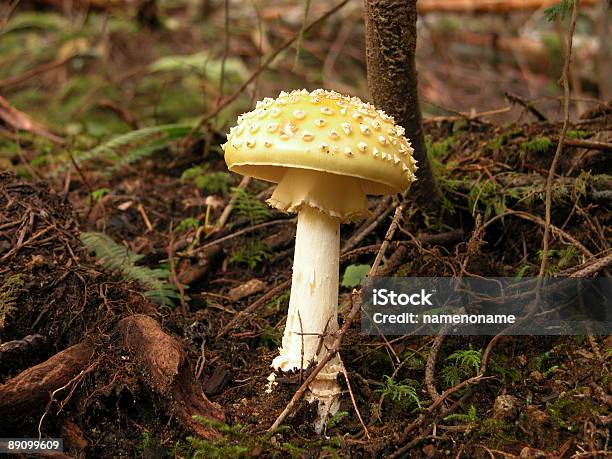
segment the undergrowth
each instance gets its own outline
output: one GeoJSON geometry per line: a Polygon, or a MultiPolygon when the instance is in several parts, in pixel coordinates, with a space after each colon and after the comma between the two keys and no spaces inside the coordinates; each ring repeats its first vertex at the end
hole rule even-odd
{"type": "MultiPolygon", "coordinates": [[[[93,160],[101,160],[111,164],[103,170],[108,174],[113,174],[129,165],[134,163],[159,151],[176,141],[184,138],[191,133],[193,126],[189,124],[170,124],[142,128],[116,136],[92,149],[76,155],[74,159],[77,164],[93,160]]],[[[55,175],[69,168],[72,162],[68,161],[64,166],[57,169],[55,175]]]]}
{"type": "Polygon", "coordinates": [[[258,197],[242,188],[235,187],[231,189],[232,194],[236,199],[234,205],[237,215],[247,220],[251,225],[255,225],[268,219],[270,215],[270,211],[268,206],[257,198],[258,197]]]}
{"type": "Polygon", "coordinates": [[[82,242],[88,250],[92,251],[105,269],[121,272],[126,279],[137,282],[147,288],[143,295],[155,303],[164,306],[173,306],[179,297],[175,284],[169,282],[170,270],[163,266],[153,269],[135,264],[144,257],[113,241],[108,235],[97,232],[84,232],[79,236],[82,242]]]}

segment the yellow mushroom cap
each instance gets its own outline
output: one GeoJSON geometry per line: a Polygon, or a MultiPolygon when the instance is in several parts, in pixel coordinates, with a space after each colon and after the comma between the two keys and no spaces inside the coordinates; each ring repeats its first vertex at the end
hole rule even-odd
{"type": "MultiPolygon", "coordinates": [[[[416,163],[410,143],[404,135],[404,129],[382,111],[356,97],[348,97],[332,91],[318,89],[314,91],[298,90],[287,93],[282,91],[277,99],[266,98],[258,102],[254,110],[240,116],[237,125],[230,130],[227,143],[223,146],[227,165],[230,171],[279,184],[290,169],[323,173],[335,175],[339,185],[347,183],[356,184],[364,194],[388,194],[405,191],[415,179],[416,163]]],[[[322,205],[314,205],[322,210],[345,219],[368,212],[355,209],[329,209],[322,205]]],[[[273,203],[276,207],[291,211],[296,210],[300,203],[273,203]]],[[[327,188],[339,193],[341,189],[328,183],[327,188]]]]}

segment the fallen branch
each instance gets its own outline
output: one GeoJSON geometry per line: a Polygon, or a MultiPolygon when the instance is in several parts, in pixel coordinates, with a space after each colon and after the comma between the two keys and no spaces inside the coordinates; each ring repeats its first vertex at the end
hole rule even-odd
{"type": "Polygon", "coordinates": [[[585,267],[569,275],[569,277],[588,277],[607,267],[612,264],[612,252],[605,256],[593,262],[591,262],[585,267]]]}
{"type": "Polygon", "coordinates": [[[524,98],[508,91],[504,91],[504,95],[508,100],[509,102],[523,106],[526,109],[535,116],[537,120],[546,122],[548,120],[546,116],[531,103],[531,102],[524,98]]]}

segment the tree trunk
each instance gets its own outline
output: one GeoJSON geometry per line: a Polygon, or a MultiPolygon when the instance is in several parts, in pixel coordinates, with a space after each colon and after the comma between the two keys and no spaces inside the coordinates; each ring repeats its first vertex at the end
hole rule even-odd
{"type": "Polygon", "coordinates": [[[396,122],[404,127],[414,149],[415,158],[418,162],[417,181],[412,188],[418,204],[429,211],[439,211],[440,193],[427,156],[417,86],[417,74],[415,65],[417,8],[415,0],[364,0],[365,10],[367,69],[369,91],[375,105],[394,117],[396,122]]]}

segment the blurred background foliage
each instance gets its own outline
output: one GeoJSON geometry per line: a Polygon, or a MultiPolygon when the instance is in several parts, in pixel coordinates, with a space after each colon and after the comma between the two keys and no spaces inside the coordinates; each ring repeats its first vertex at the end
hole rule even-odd
{"type": "MultiPolygon", "coordinates": [[[[69,161],[69,153],[79,158],[101,143],[135,130],[152,126],[177,125],[196,126],[202,116],[213,111],[253,73],[267,56],[334,5],[328,2],[303,2],[280,0],[122,0],[83,2],[79,1],[37,0],[6,3],[0,11],[0,95],[16,109],[62,139],[60,143],[1,122],[0,127],[0,168],[15,168],[23,175],[31,175],[33,166],[41,176],[69,161]]],[[[502,109],[508,105],[503,93],[508,91],[538,102],[540,109],[554,120],[560,113],[560,92],[556,82],[562,60],[562,20],[547,21],[545,8],[509,14],[468,14],[444,11],[445,0],[420,1],[418,65],[422,103],[426,116],[503,109],[494,117],[501,121],[517,121],[522,107],[502,109]]],[[[286,49],[237,98],[204,126],[222,132],[237,114],[248,109],[257,98],[276,95],[282,89],[323,87],[367,98],[363,13],[362,1],[353,0],[286,49]]],[[[603,70],[601,24],[605,14],[597,2],[587,2],[580,15],[575,41],[573,88],[577,101],[573,108],[580,113],[593,107],[590,98],[609,98],[609,79],[603,70]]],[[[143,147],[158,148],[175,144],[182,135],[159,135],[143,147]]],[[[183,136],[194,133],[184,129],[183,136]]]]}

